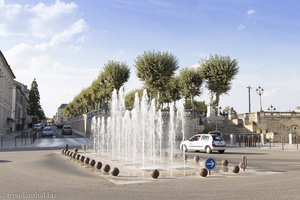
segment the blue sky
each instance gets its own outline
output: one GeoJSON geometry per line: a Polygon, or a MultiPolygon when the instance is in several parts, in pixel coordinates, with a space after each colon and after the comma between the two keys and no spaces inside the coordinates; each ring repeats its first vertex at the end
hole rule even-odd
{"type": "MultiPolygon", "coordinates": [[[[232,106],[239,112],[248,112],[248,97],[247,86],[252,85],[251,99],[252,111],[259,111],[259,97],[254,90],[260,85],[266,90],[262,96],[263,109],[265,110],[272,104],[279,111],[293,110],[299,105],[298,101],[300,93],[298,75],[300,71],[300,63],[298,59],[300,48],[300,16],[299,12],[300,2],[293,0],[279,1],[265,0],[190,0],[186,1],[172,0],[94,0],[52,1],[0,0],[0,50],[4,53],[16,76],[16,80],[29,85],[35,77],[39,85],[42,106],[48,117],[53,116],[61,103],[68,103],[83,88],[88,86],[96,78],[99,71],[108,60],[125,61],[131,68],[131,77],[126,86],[127,92],[142,85],[135,75],[134,61],[137,56],[148,50],[169,51],[178,57],[180,67],[194,67],[203,59],[211,54],[218,54],[231,57],[238,60],[240,71],[232,85],[232,89],[228,94],[221,97],[221,107],[232,106]]],[[[203,86],[203,94],[200,99],[208,101],[207,90],[203,86]]]]}

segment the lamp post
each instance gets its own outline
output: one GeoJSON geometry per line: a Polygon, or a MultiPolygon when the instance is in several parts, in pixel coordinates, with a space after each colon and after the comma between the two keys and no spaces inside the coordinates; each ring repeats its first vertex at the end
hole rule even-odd
{"type": "Polygon", "coordinates": [[[276,108],[272,105],[271,104],[269,108],[268,106],[268,111],[272,112],[276,111],[276,108]]]}
{"type": "Polygon", "coordinates": [[[251,107],[250,94],[250,90],[253,88],[250,86],[246,87],[248,88],[248,92],[249,102],[249,115],[251,112],[251,107]]]}
{"type": "Polygon", "coordinates": [[[256,91],[260,98],[260,111],[262,111],[262,106],[261,95],[263,94],[264,90],[260,85],[256,90],[256,91]]]}

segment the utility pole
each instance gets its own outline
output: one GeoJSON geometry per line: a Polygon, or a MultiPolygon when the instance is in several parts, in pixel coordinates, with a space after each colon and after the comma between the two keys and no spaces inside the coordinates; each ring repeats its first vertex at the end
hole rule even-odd
{"type": "Polygon", "coordinates": [[[248,92],[249,102],[249,115],[251,112],[251,104],[250,91],[252,88],[251,86],[246,87],[248,88],[248,92]]]}

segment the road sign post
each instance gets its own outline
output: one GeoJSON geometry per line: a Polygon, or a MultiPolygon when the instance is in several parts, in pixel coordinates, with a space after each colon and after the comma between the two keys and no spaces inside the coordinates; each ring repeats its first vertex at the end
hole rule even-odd
{"type": "Polygon", "coordinates": [[[209,174],[210,176],[211,174],[211,170],[213,170],[214,169],[216,165],[216,161],[212,158],[208,158],[205,163],[206,169],[208,170],[209,174]]]}

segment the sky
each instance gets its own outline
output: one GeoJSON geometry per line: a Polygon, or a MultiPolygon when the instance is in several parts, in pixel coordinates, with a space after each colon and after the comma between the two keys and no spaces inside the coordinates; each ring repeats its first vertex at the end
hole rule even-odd
{"type": "MultiPolygon", "coordinates": [[[[104,64],[111,60],[124,62],[131,68],[131,76],[125,87],[127,92],[142,86],[142,82],[136,77],[134,64],[136,57],[149,50],[160,51],[168,51],[175,55],[178,59],[180,67],[177,72],[186,67],[196,67],[200,62],[211,54],[216,54],[230,57],[238,61],[239,72],[232,82],[231,90],[226,94],[221,96],[220,107],[232,107],[239,113],[249,112],[247,86],[251,86],[251,111],[260,111],[259,95],[255,92],[258,86],[263,87],[262,102],[263,110],[267,110],[272,104],[278,111],[291,111],[300,105],[300,81],[299,77],[300,71],[300,11],[300,0],[189,0],[40,0],[0,0],[0,48],[16,76],[16,80],[30,87],[31,83],[35,77],[38,84],[42,107],[47,117],[52,117],[62,103],[68,103],[84,88],[88,87],[97,77],[104,64]]],[[[203,86],[201,95],[199,99],[209,102],[208,90],[203,86]]]]}

